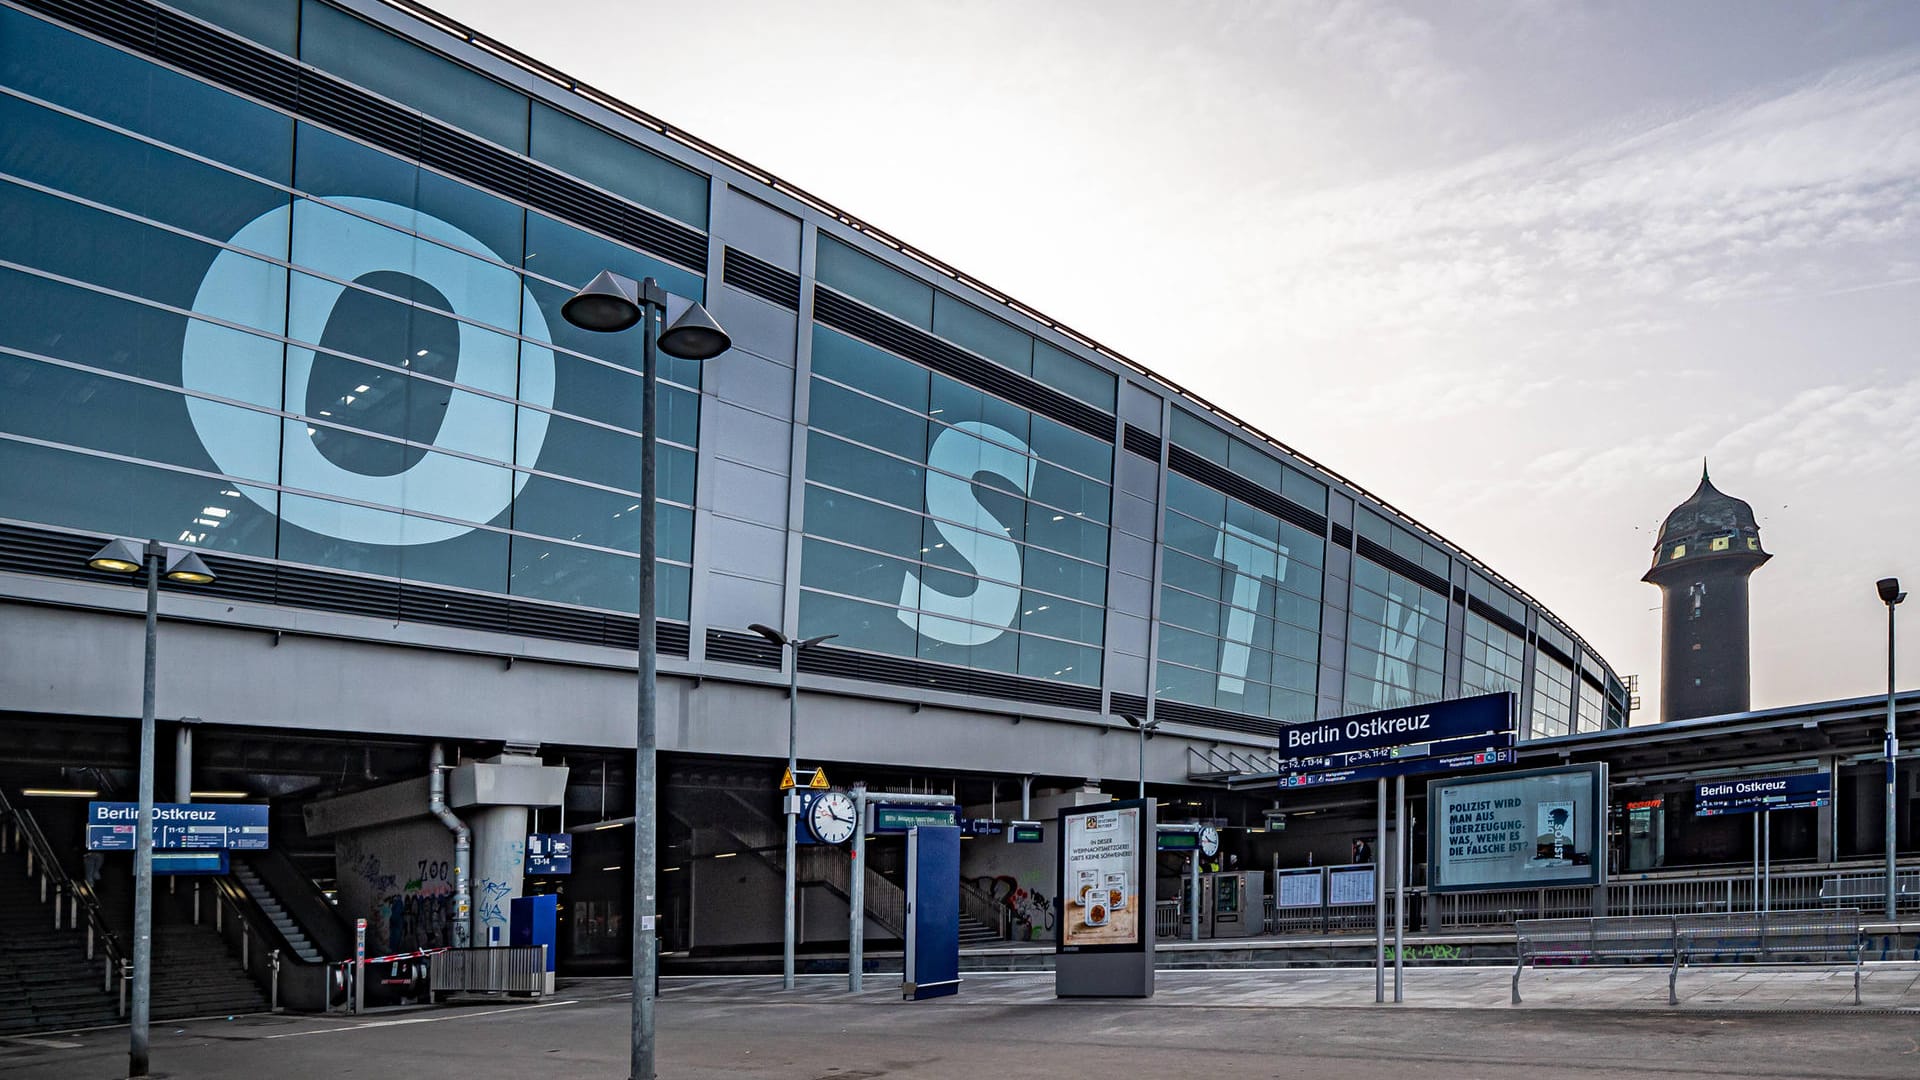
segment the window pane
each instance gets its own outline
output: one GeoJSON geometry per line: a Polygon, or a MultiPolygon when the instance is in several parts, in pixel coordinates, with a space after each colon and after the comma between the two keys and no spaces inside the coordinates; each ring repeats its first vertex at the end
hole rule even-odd
{"type": "Polygon", "coordinates": [[[292,122],[288,117],[16,11],[0,7],[0,83],[276,182],[287,182],[292,162],[292,122]]]}
{"type": "Polygon", "coordinates": [[[903,461],[885,456],[818,432],[809,435],[807,470],[808,479],[865,495],[915,510],[925,504],[925,474],[923,469],[903,461]]]}
{"type": "Polygon", "coordinates": [[[535,102],[532,108],[532,157],[625,198],[704,230],[708,224],[709,179],[589,123],[535,102]]]}
{"type": "MultiPolygon", "coordinates": [[[[924,519],[917,514],[809,484],[806,493],[804,528],[811,535],[840,539],[866,547],[907,555],[921,554],[924,519]]],[[[898,602],[897,589],[888,602],[898,602]]]]}
{"type": "Polygon", "coordinates": [[[931,287],[824,234],[820,235],[816,258],[816,276],[821,283],[922,328],[932,329],[933,291],[931,287]]]}
{"type": "Polygon", "coordinates": [[[843,335],[816,326],[813,336],[812,373],[859,389],[922,414],[928,411],[930,373],[918,365],[843,335]]]}
{"type": "Polygon", "coordinates": [[[150,537],[214,550],[273,556],[275,492],[210,478],[0,438],[0,503],[10,514],[50,525],[98,533],[150,537]]]}
{"type": "Polygon", "coordinates": [[[1033,341],[1026,333],[945,293],[936,293],[934,298],[932,331],[939,336],[1022,374],[1031,374],[1033,341]]]}
{"type": "Polygon", "coordinates": [[[422,168],[412,163],[303,123],[298,126],[295,186],[309,195],[341,203],[350,210],[511,265],[519,261],[523,245],[524,210],[518,206],[422,168]]]}
{"type": "Polygon", "coordinates": [[[811,382],[808,422],[811,426],[911,459],[921,459],[927,444],[927,421],[921,417],[823,380],[816,379],[811,382]]]}
{"type": "Polygon", "coordinates": [[[803,589],[800,594],[799,633],[806,637],[832,633],[839,636],[831,645],[908,656],[914,655],[916,617],[914,613],[803,589]]]}
{"type": "Polygon", "coordinates": [[[1114,376],[1085,361],[1064,352],[1044,342],[1036,340],[1034,344],[1033,374],[1036,379],[1109,413],[1115,410],[1116,382],[1114,376]]]}
{"type": "Polygon", "coordinates": [[[301,59],[404,104],[417,108],[517,152],[527,150],[527,97],[466,67],[315,0],[307,0],[302,11],[301,59]]]}

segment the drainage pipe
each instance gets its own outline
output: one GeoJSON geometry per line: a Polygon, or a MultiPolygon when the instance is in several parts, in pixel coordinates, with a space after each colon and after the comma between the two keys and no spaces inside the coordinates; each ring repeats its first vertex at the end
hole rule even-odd
{"type": "Polygon", "coordinates": [[[445,797],[446,770],[444,748],[437,742],[431,746],[429,763],[430,779],[430,810],[455,836],[455,852],[452,870],[452,883],[455,905],[450,927],[451,944],[457,948],[468,948],[471,942],[470,927],[471,902],[469,892],[471,853],[471,829],[448,808],[445,797]]]}

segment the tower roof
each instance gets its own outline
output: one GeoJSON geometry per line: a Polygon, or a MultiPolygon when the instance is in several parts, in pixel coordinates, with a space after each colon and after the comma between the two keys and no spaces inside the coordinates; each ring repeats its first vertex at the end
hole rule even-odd
{"type": "Polygon", "coordinates": [[[1704,462],[1700,483],[1691,496],[1672,510],[1663,523],[1654,551],[1653,562],[1646,579],[1651,581],[1654,573],[1677,560],[1692,562],[1702,558],[1737,557],[1754,560],[1756,565],[1771,557],[1760,547],[1756,520],[1750,505],[1745,501],[1722,492],[1712,484],[1704,462]]]}

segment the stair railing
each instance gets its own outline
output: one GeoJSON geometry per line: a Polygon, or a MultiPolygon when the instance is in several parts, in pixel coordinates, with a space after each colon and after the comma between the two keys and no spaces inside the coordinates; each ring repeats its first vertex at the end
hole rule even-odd
{"type": "Polygon", "coordinates": [[[961,911],[985,926],[994,929],[1000,940],[1005,941],[1011,939],[1010,911],[1005,903],[994,900],[987,892],[967,881],[961,881],[960,886],[961,911]]]}
{"type": "Polygon", "coordinates": [[[0,847],[25,852],[28,877],[37,877],[42,903],[52,900],[53,929],[79,929],[84,916],[87,958],[103,960],[103,990],[113,992],[116,981],[121,981],[120,1014],[126,1013],[124,974],[130,964],[116,935],[112,932],[91,883],[73,881],[65,871],[30,811],[15,806],[0,788],[0,847]]]}
{"type": "Polygon", "coordinates": [[[253,899],[236,884],[226,878],[208,877],[193,881],[192,913],[195,924],[201,924],[201,895],[203,888],[212,895],[210,906],[214,929],[232,946],[237,946],[241,968],[257,984],[266,984],[272,1006],[277,1012],[282,961],[277,941],[258,928],[243,900],[250,905],[253,899]]]}

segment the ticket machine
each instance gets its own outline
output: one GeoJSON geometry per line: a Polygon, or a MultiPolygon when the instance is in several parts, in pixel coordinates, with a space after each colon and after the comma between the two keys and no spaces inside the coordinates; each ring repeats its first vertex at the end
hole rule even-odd
{"type": "Polygon", "coordinates": [[[1214,938],[1235,938],[1256,936],[1264,932],[1265,885],[1266,873],[1259,871],[1227,871],[1203,875],[1203,889],[1211,893],[1203,917],[1203,933],[1214,938]]]}
{"type": "MultiPolygon", "coordinates": [[[[1215,877],[1224,875],[1202,874],[1198,877],[1200,891],[1198,929],[1200,939],[1214,938],[1214,923],[1216,900],[1215,877]]],[[[1182,876],[1179,885],[1179,920],[1174,937],[1184,940],[1189,937],[1193,899],[1192,892],[1193,879],[1189,876],[1182,876]]]]}

